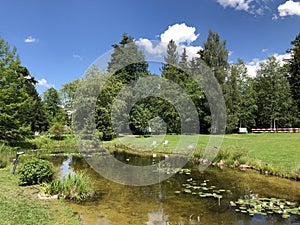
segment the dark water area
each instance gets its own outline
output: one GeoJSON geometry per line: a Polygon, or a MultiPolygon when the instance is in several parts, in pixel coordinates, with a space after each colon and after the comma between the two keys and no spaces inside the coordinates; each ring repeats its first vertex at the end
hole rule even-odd
{"type": "MultiPolygon", "coordinates": [[[[54,156],[51,160],[59,170],[60,176],[79,171],[84,171],[92,180],[99,197],[93,201],[86,202],[81,204],[73,203],[67,203],[73,210],[79,214],[83,224],[94,225],[125,225],[129,224],[140,225],[144,224],[149,225],[198,225],[202,224],[213,225],[274,225],[293,225],[300,224],[300,216],[292,216],[286,219],[282,218],[281,215],[256,215],[252,216],[238,212],[230,205],[230,201],[235,201],[241,198],[261,197],[285,199],[291,201],[300,203],[300,182],[293,181],[281,178],[262,175],[254,171],[241,171],[230,169],[221,170],[217,168],[210,167],[203,172],[198,171],[198,166],[192,163],[188,163],[185,167],[187,173],[177,173],[167,180],[160,183],[148,186],[131,186],[119,184],[106,179],[93,170],[86,162],[84,158],[76,156],[54,156]],[[196,186],[201,186],[204,182],[218,190],[223,189],[222,198],[207,197],[203,198],[196,194],[184,192],[185,186],[188,182],[192,182],[196,186]]],[[[151,157],[146,158],[125,154],[114,156],[124,162],[142,165],[148,165],[158,160],[151,157]]]]}

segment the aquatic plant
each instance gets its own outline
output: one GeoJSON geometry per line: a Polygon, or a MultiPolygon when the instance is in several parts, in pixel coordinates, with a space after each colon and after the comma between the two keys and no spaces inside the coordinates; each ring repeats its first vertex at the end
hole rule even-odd
{"type": "Polygon", "coordinates": [[[60,198],[72,200],[76,201],[80,201],[84,200],[93,196],[94,192],[92,183],[88,176],[82,173],[77,173],[75,174],[69,174],[61,180],[55,180],[53,181],[49,184],[43,184],[41,191],[45,193],[43,194],[50,195],[58,195],[59,197],[60,198]]]}
{"type": "MultiPolygon", "coordinates": [[[[186,183],[182,184],[182,190],[178,190],[174,193],[178,194],[182,193],[196,195],[202,198],[205,198],[210,197],[218,199],[220,206],[220,201],[223,197],[223,193],[228,193],[232,192],[230,190],[220,189],[213,185],[209,185],[209,180],[205,180],[201,183],[198,182],[191,177],[189,177],[186,181],[186,183]]],[[[191,170],[189,169],[181,169],[178,174],[184,174],[189,175],[191,174],[191,170]]]]}
{"type": "Polygon", "coordinates": [[[249,199],[239,199],[236,201],[230,201],[230,206],[235,207],[235,211],[243,213],[248,214],[251,216],[256,215],[254,214],[261,215],[270,215],[277,214],[282,216],[282,218],[287,218],[291,216],[292,215],[300,215],[300,206],[299,208],[296,202],[288,201],[284,199],[270,198],[251,198],[249,199]]]}

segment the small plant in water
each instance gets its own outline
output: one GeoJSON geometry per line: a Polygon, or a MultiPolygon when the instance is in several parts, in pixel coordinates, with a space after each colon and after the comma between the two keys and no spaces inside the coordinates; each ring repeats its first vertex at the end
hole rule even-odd
{"type": "Polygon", "coordinates": [[[292,215],[300,215],[300,206],[299,208],[296,202],[294,202],[288,201],[284,199],[270,198],[253,198],[251,199],[239,199],[236,201],[231,201],[230,204],[231,206],[236,208],[235,211],[243,213],[248,214],[251,216],[256,215],[254,214],[261,215],[269,215],[278,214],[282,216],[282,218],[287,218],[291,216],[292,215]]]}
{"type": "Polygon", "coordinates": [[[61,198],[66,199],[77,201],[82,201],[93,196],[94,194],[93,186],[91,181],[88,176],[82,173],[77,173],[75,174],[69,174],[61,180],[55,180],[53,181],[49,184],[43,184],[41,191],[45,193],[47,195],[58,195],[60,199],[61,198]]]}
{"type": "MultiPolygon", "coordinates": [[[[216,186],[210,185],[209,184],[209,180],[205,180],[201,183],[198,182],[191,177],[186,180],[187,182],[183,184],[182,183],[183,189],[181,190],[175,191],[176,194],[184,193],[193,195],[198,196],[202,198],[212,197],[218,199],[219,204],[220,206],[220,201],[223,197],[224,192],[225,193],[229,193],[232,191],[223,189],[217,189],[216,186]]],[[[191,170],[187,169],[183,169],[178,173],[181,174],[185,173],[183,174],[189,175],[191,174],[191,170]]]]}

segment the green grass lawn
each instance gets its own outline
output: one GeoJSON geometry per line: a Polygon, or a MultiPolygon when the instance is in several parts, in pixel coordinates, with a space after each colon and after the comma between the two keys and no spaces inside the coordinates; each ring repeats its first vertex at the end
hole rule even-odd
{"type": "Polygon", "coordinates": [[[68,225],[77,225],[81,224],[77,217],[74,216],[72,212],[62,201],[56,200],[47,201],[38,199],[37,196],[37,190],[32,187],[22,187],[18,186],[18,182],[16,176],[11,174],[11,167],[6,167],[8,168],[0,169],[0,225],[31,225],[35,224],[44,225],[50,225],[54,224],[61,225],[61,224],[68,225]]]}
{"type": "Polygon", "coordinates": [[[266,163],[281,167],[288,170],[294,169],[300,165],[300,133],[263,133],[261,134],[233,135],[225,135],[224,141],[222,147],[222,148],[237,151],[244,150],[248,151],[250,157],[256,158],[261,160],[266,163]]]}
{"type": "MultiPolygon", "coordinates": [[[[236,134],[224,135],[223,142],[221,148],[223,150],[248,152],[249,157],[261,160],[262,162],[287,170],[292,170],[300,166],[300,133],[263,133],[261,134],[236,134]]],[[[126,146],[141,151],[148,150],[159,152],[171,153],[177,148],[182,149],[194,143],[197,143],[196,147],[196,151],[199,152],[203,151],[208,143],[210,136],[206,135],[192,136],[194,135],[182,135],[182,139],[178,147],[179,135],[167,135],[165,136],[158,136],[144,137],[126,136],[115,139],[109,142],[103,142],[104,145],[111,146],[122,144],[126,146]],[[164,147],[163,142],[168,139],[168,144],[166,148],[164,147]],[[155,146],[152,145],[156,142],[155,146]]]]}

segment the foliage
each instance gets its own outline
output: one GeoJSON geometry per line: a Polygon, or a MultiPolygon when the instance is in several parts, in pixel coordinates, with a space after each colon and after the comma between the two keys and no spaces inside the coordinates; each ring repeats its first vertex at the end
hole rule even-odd
{"type": "Polygon", "coordinates": [[[82,173],[77,173],[73,175],[69,174],[61,180],[55,180],[48,184],[43,184],[43,186],[42,190],[45,194],[50,195],[57,195],[61,198],[77,201],[82,201],[92,196],[94,192],[92,183],[89,177],[82,173]]]}
{"type": "MultiPolygon", "coordinates": [[[[125,85],[130,83],[138,79],[149,75],[148,69],[148,65],[145,61],[145,58],[143,54],[138,48],[133,38],[125,34],[124,34],[119,44],[113,44],[114,52],[112,53],[111,60],[108,64],[108,69],[109,75],[112,74],[106,82],[101,88],[101,92],[97,100],[95,121],[96,123],[96,128],[102,140],[110,140],[115,137],[117,132],[128,132],[128,124],[123,124],[124,116],[129,113],[130,101],[135,97],[125,90],[122,96],[117,97],[119,93],[125,85]],[[112,106],[114,106],[114,113],[112,113],[112,106]],[[114,126],[113,128],[112,121],[114,121],[114,126]]],[[[92,67],[90,73],[101,75],[97,67],[92,67]]],[[[101,78],[105,79],[106,74],[101,77],[101,78]]]]}
{"type": "Polygon", "coordinates": [[[77,87],[80,82],[80,79],[75,79],[75,80],[68,83],[64,84],[60,91],[61,100],[62,104],[63,105],[65,110],[73,110],[73,102],[76,96],[77,87]]]}
{"type": "Polygon", "coordinates": [[[212,70],[216,78],[221,85],[225,82],[226,72],[227,67],[228,69],[228,58],[229,52],[226,48],[226,40],[221,40],[219,34],[210,30],[209,29],[209,33],[207,39],[204,43],[204,49],[200,51],[200,56],[204,61],[212,70]]]}
{"type": "Polygon", "coordinates": [[[256,120],[256,124],[260,127],[275,127],[275,122],[280,127],[291,127],[292,125],[290,122],[290,115],[292,103],[292,98],[290,92],[290,87],[287,79],[284,72],[283,67],[281,67],[279,63],[274,56],[268,58],[265,62],[260,63],[260,68],[257,72],[254,86],[258,97],[257,100],[258,113],[256,120]]]}
{"type": "Polygon", "coordinates": [[[56,122],[50,127],[49,132],[52,136],[53,134],[53,138],[56,140],[62,140],[63,138],[63,134],[65,133],[65,129],[64,125],[61,124],[57,122],[56,122]]]}
{"type": "Polygon", "coordinates": [[[55,123],[59,122],[57,123],[67,124],[68,118],[67,113],[62,109],[61,104],[61,98],[60,93],[54,88],[52,87],[48,89],[43,93],[43,101],[45,105],[45,108],[50,125],[51,126],[55,123]]]}
{"type": "Polygon", "coordinates": [[[35,158],[28,160],[21,165],[18,171],[19,177],[19,184],[22,185],[27,185],[40,184],[44,182],[48,182],[52,181],[54,173],[54,169],[52,164],[48,161],[42,160],[35,158]]]}
{"type": "Polygon", "coordinates": [[[10,49],[9,45],[2,39],[0,39],[0,111],[0,140],[5,140],[8,144],[16,146],[22,142],[32,134],[31,128],[34,128],[34,117],[33,113],[37,107],[32,94],[35,82],[34,78],[30,76],[28,70],[20,65],[19,57],[16,54],[16,48],[10,49]]]}
{"type": "MultiPolygon", "coordinates": [[[[297,110],[299,113],[300,107],[300,32],[296,37],[291,43],[294,46],[286,52],[291,53],[291,59],[289,59],[289,70],[288,79],[291,89],[291,93],[295,102],[297,106],[297,110]]],[[[299,115],[298,113],[298,117],[299,119],[299,115]]]]}
{"type": "MultiPolygon", "coordinates": [[[[162,77],[163,77],[173,82],[177,85],[186,93],[188,98],[192,101],[193,105],[187,104],[182,104],[182,98],[180,103],[180,97],[173,100],[172,105],[167,101],[163,102],[161,99],[158,104],[151,106],[154,107],[160,108],[160,112],[158,112],[157,116],[161,116],[168,125],[167,133],[181,133],[181,128],[180,123],[185,123],[190,129],[197,133],[201,131],[195,129],[198,127],[194,123],[188,124],[188,121],[192,121],[188,114],[185,115],[179,118],[178,109],[183,112],[192,112],[194,106],[197,111],[198,117],[201,124],[205,116],[204,109],[207,102],[204,96],[204,94],[198,83],[191,76],[194,71],[198,79],[201,75],[201,71],[195,69],[193,72],[189,66],[189,62],[188,62],[186,49],[184,49],[180,57],[180,61],[178,61],[178,56],[177,47],[175,42],[171,40],[168,45],[167,52],[166,56],[164,57],[165,63],[162,67],[162,77]],[[177,108],[174,107],[175,104],[177,108]]],[[[165,91],[164,95],[168,97],[174,96],[178,95],[178,91],[171,86],[170,88],[168,84],[165,87],[165,91]]],[[[185,99],[183,101],[186,102],[185,99]]]]}
{"type": "Polygon", "coordinates": [[[127,84],[133,81],[138,79],[140,77],[148,75],[148,65],[145,61],[145,57],[142,51],[138,50],[138,47],[135,42],[133,37],[128,36],[127,34],[123,34],[122,39],[118,44],[113,44],[114,51],[111,56],[111,60],[108,64],[108,72],[114,74],[117,78],[120,81],[124,84],[127,84]]]}
{"type": "Polygon", "coordinates": [[[237,132],[238,127],[246,127],[250,128],[255,122],[255,113],[257,108],[256,103],[256,96],[253,90],[253,84],[252,79],[247,74],[247,68],[242,60],[238,60],[238,63],[230,65],[230,69],[224,84],[224,94],[226,103],[227,111],[227,133],[237,132]]]}
{"type": "MultiPolygon", "coordinates": [[[[290,50],[293,57],[289,66],[283,66],[273,57],[269,57],[265,62],[261,63],[255,79],[249,76],[244,62],[240,59],[236,64],[228,65],[228,51],[226,47],[226,40],[222,40],[219,34],[210,30],[207,39],[204,43],[204,49],[198,52],[199,56],[189,60],[187,50],[184,48],[180,56],[176,44],[172,39],[168,44],[161,71],[161,76],[179,86],[193,102],[196,109],[200,123],[200,133],[214,133],[212,120],[216,115],[211,115],[211,105],[207,98],[215,96],[216,92],[211,86],[211,77],[215,76],[223,91],[226,103],[227,120],[226,133],[232,133],[237,132],[239,127],[245,127],[249,130],[254,127],[289,127],[296,126],[299,121],[298,109],[295,105],[297,98],[293,93],[292,82],[296,70],[291,69],[297,60],[297,39],[291,43],[296,47],[290,50]]],[[[89,135],[96,134],[103,140],[111,140],[120,133],[127,133],[142,134],[146,127],[150,125],[152,119],[160,117],[167,126],[167,133],[181,133],[181,124],[187,124],[191,119],[186,117],[183,122],[179,111],[192,112],[191,104],[183,105],[179,104],[179,97],[171,103],[165,99],[149,96],[143,99],[138,99],[139,95],[144,97],[145,90],[138,90],[128,86],[131,82],[136,81],[140,78],[149,76],[158,77],[158,75],[150,75],[143,53],[139,51],[133,38],[124,33],[121,42],[113,45],[114,51],[108,64],[108,74],[100,73],[97,67],[92,67],[89,72],[97,74],[105,81],[100,85],[101,89],[96,101],[95,110],[95,117],[85,119],[85,130],[89,129],[92,122],[96,122],[96,131],[90,131],[89,135]],[[129,125],[123,120],[129,116],[129,125]]],[[[160,82],[157,86],[152,88],[150,92],[163,92],[164,97],[179,95],[174,88],[167,88],[160,82]]],[[[196,123],[189,124],[193,131],[196,123]]],[[[213,111],[224,112],[221,108],[213,111]]],[[[144,82],[144,86],[149,87],[148,83],[144,82]]],[[[213,104],[218,108],[220,104],[213,104]]],[[[225,118],[226,115],[217,115],[225,118]]],[[[88,87],[83,89],[88,92],[88,87]]]]}

